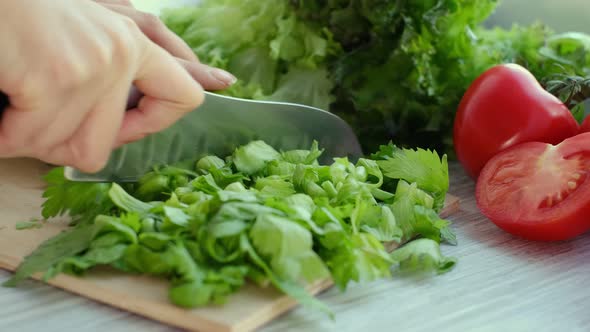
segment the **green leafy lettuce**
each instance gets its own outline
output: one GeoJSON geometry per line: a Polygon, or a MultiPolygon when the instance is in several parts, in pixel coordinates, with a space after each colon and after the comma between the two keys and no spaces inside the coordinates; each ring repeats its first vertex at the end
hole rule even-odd
{"type": "Polygon", "coordinates": [[[221,93],[239,97],[301,103],[327,109],[335,98],[331,93],[334,85],[329,76],[326,60],[339,53],[340,45],[332,40],[332,35],[327,29],[315,28],[298,19],[287,1],[261,0],[217,0],[203,2],[197,6],[164,10],[161,17],[171,30],[185,40],[204,63],[227,69],[238,78],[238,83],[221,93]]]}
{"type": "Polygon", "coordinates": [[[455,259],[441,255],[439,243],[457,244],[449,222],[438,216],[448,187],[447,157],[428,150],[401,149],[392,144],[383,146],[374,155],[354,161],[336,157],[331,165],[317,162],[323,151],[315,141],[308,149],[279,151],[261,140],[237,147],[230,156],[205,156],[186,168],[167,166],[156,167],[135,183],[74,183],[64,179],[62,167],[49,172],[44,214],[47,218],[59,216],[67,211],[77,222],[64,232],[46,241],[27,257],[6,285],[13,286],[35,273],[43,271],[45,281],[61,273],[80,275],[97,266],[108,266],[124,273],[145,274],[166,279],[169,283],[169,298],[172,303],[187,308],[224,303],[248,281],[263,287],[272,286],[309,307],[329,313],[329,309],[305,290],[307,285],[330,279],[343,291],[352,282],[362,283],[392,276],[392,270],[443,273],[454,267],[455,259]],[[403,247],[392,253],[385,249],[392,244],[403,247]]]}
{"type": "Polygon", "coordinates": [[[549,81],[557,73],[587,77],[590,73],[590,36],[575,32],[556,34],[548,27],[538,23],[526,26],[516,25],[508,29],[496,27],[488,28],[484,24],[500,2],[496,0],[424,0],[420,1],[362,0],[204,0],[193,6],[166,10],[161,17],[166,25],[188,43],[203,62],[227,69],[238,76],[239,83],[222,93],[240,97],[301,103],[329,110],[346,120],[353,127],[365,150],[373,150],[391,140],[404,147],[433,149],[452,157],[452,124],[460,99],[473,80],[495,64],[514,62],[526,67],[542,82],[549,81]]]}

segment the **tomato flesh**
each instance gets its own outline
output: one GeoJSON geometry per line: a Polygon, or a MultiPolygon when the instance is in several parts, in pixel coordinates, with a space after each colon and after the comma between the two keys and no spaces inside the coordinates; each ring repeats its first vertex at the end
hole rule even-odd
{"type": "Polygon", "coordinates": [[[570,239],[590,230],[590,133],[584,133],[565,140],[558,145],[536,142],[518,144],[501,152],[491,159],[482,170],[478,179],[476,189],[476,197],[478,206],[484,215],[502,229],[510,233],[530,240],[551,241],[570,239]]]}

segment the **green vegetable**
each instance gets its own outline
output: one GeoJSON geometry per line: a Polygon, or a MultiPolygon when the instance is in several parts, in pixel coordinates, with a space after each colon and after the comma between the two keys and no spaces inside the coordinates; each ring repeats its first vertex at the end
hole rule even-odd
{"type": "Polygon", "coordinates": [[[273,286],[306,306],[331,314],[329,309],[306,291],[306,285],[330,278],[344,291],[350,282],[367,282],[392,276],[392,267],[398,266],[404,270],[447,272],[453,267],[454,259],[442,256],[439,246],[440,242],[457,243],[448,221],[437,216],[448,187],[447,157],[428,150],[401,149],[390,143],[369,157],[353,162],[345,158],[336,158],[331,165],[323,165],[317,162],[323,151],[315,141],[308,150],[279,151],[261,140],[237,147],[231,156],[206,156],[187,168],[160,166],[147,173],[135,184],[117,184],[71,183],[64,178],[61,167],[50,171],[49,185],[45,191],[47,216],[57,216],[65,210],[78,222],[67,230],[39,246],[19,267],[15,276],[5,284],[13,286],[36,272],[43,272],[46,280],[62,273],[81,275],[95,266],[108,265],[123,272],[152,275],[168,280],[170,302],[188,308],[223,303],[249,280],[263,287],[273,286]],[[384,243],[406,244],[400,253],[387,253],[384,243]],[[72,197],[85,199],[67,200],[72,197]]]}
{"type": "Polygon", "coordinates": [[[288,102],[301,102],[327,109],[334,98],[331,94],[334,85],[328,74],[326,58],[339,52],[339,44],[333,41],[329,30],[312,27],[298,19],[287,1],[257,0],[217,0],[204,2],[198,6],[163,11],[163,20],[190,45],[204,63],[228,69],[240,79],[237,83],[221,93],[244,98],[255,98],[288,102]]]}
{"type": "Polygon", "coordinates": [[[30,219],[32,220],[18,222],[16,223],[15,228],[18,230],[30,229],[43,227],[43,222],[42,220],[34,219],[30,219]]]}
{"type": "Polygon", "coordinates": [[[98,214],[107,212],[114,206],[113,202],[109,199],[109,193],[110,185],[103,183],[95,183],[91,184],[74,182],[64,181],[62,168],[55,168],[44,176],[44,180],[47,182],[48,186],[42,196],[47,199],[42,203],[42,215],[45,219],[68,214],[72,219],[72,223],[85,222],[91,221],[98,214]]]}
{"type": "Polygon", "coordinates": [[[252,143],[237,149],[234,156],[233,161],[238,171],[248,175],[254,174],[265,168],[267,162],[271,161],[277,158],[280,154],[274,148],[261,141],[254,141],[252,143]]]}
{"type": "Polygon", "coordinates": [[[5,286],[15,286],[20,282],[37,272],[46,271],[67,258],[74,257],[90,247],[95,229],[94,223],[85,223],[78,225],[51,238],[43,243],[30,254],[19,266],[13,277],[4,283],[5,286]]]}
{"type": "Polygon", "coordinates": [[[399,265],[399,272],[404,273],[423,273],[434,272],[438,274],[442,274],[447,272],[454,267],[456,263],[456,259],[442,256],[437,242],[430,239],[419,239],[409,243],[393,252],[391,255],[392,259],[399,265]]]}
{"type": "Polygon", "coordinates": [[[586,77],[583,77],[575,75],[569,76],[566,74],[557,74],[548,78],[543,82],[546,90],[553,94],[562,100],[566,106],[570,109],[575,118],[580,123],[582,124],[588,114],[586,101],[590,98],[590,75],[586,77]]]}
{"type": "Polygon", "coordinates": [[[228,69],[240,79],[235,86],[221,93],[239,97],[302,103],[332,111],[343,118],[353,127],[365,150],[371,151],[391,140],[404,147],[433,149],[452,157],[452,124],[460,99],[473,80],[486,70],[500,63],[513,62],[524,66],[541,81],[558,73],[587,77],[590,73],[590,36],[575,32],[556,34],[548,27],[538,23],[525,26],[515,25],[508,29],[484,27],[483,22],[494,12],[499,0],[423,0],[419,1],[365,0],[203,0],[196,5],[163,11],[162,19],[169,28],[188,43],[203,62],[228,69]]]}

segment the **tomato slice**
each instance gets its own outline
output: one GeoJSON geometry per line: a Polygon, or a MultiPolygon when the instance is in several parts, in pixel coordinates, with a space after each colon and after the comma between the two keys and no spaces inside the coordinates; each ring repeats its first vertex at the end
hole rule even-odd
{"type": "Polygon", "coordinates": [[[583,133],[565,140],[558,145],[536,142],[522,143],[502,151],[491,159],[482,170],[476,186],[476,197],[478,206],[484,215],[503,230],[526,239],[542,241],[553,241],[570,239],[588,231],[590,226],[590,133],[583,133]]]}

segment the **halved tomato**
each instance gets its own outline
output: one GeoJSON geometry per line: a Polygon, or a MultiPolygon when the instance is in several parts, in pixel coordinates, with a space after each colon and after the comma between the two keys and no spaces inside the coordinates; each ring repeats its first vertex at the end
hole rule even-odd
{"type": "Polygon", "coordinates": [[[542,241],[553,241],[570,239],[590,230],[590,133],[583,133],[567,139],[557,145],[537,142],[529,142],[516,145],[501,152],[489,160],[483,168],[477,181],[476,192],[477,203],[482,213],[503,230],[526,239],[542,241]]]}

